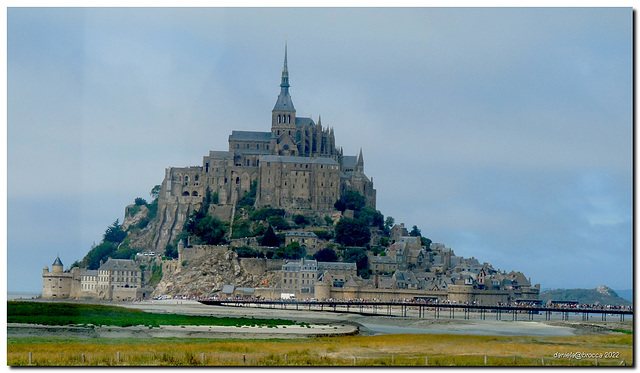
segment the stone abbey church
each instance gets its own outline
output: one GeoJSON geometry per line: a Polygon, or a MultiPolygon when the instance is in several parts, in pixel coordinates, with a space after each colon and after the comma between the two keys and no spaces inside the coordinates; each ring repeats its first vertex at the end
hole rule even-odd
{"type": "Polygon", "coordinates": [[[343,150],[336,147],[333,128],[323,127],[319,117],[317,124],[312,118],[298,117],[289,90],[289,73],[287,65],[287,51],[286,46],[279,94],[271,115],[271,127],[269,132],[239,131],[234,130],[229,137],[229,147],[227,151],[211,151],[203,157],[202,166],[181,168],[175,167],[167,168],[159,197],[159,212],[166,215],[155,243],[156,248],[163,248],[173,234],[167,231],[179,228],[188,215],[184,205],[190,210],[198,208],[207,192],[218,194],[218,205],[210,207],[210,213],[224,220],[229,220],[236,201],[256,183],[256,208],[269,206],[299,213],[329,214],[334,211],[334,203],[348,191],[353,190],[364,196],[368,207],[376,208],[376,191],[373,187],[373,179],[365,176],[362,149],[357,156],[343,154],[343,150]]]}

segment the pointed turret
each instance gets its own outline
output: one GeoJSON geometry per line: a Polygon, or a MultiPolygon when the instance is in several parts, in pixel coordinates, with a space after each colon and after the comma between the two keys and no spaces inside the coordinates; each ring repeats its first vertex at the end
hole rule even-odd
{"type": "Polygon", "coordinates": [[[63,266],[63,265],[59,257],[60,256],[57,256],[53,264],[51,265],[54,266],[63,266]]]}
{"type": "Polygon", "coordinates": [[[362,149],[361,147],[360,150],[357,160],[356,166],[356,170],[360,172],[364,172],[364,163],[362,149]]]}
{"type": "Polygon", "coordinates": [[[58,255],[52,265],[52,272],[59,273],[63,272],[63,265],[59,257],[58,255]]]}

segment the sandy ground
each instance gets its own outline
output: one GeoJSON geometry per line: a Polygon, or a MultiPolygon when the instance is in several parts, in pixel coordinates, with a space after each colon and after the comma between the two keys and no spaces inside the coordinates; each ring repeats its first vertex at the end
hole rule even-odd
{"type": "Polygon", "coordinates": [[[238,327],[222,326],[163,326],[151,328],[143,326],[123,327],[106,326],[90,328],[84,327],[49,326],[22,324],[7,324],[7,334],[11,337],[36,337],[47,336],[93,338],[215,338],[225,339],[232,338],[238,339],[307,338],[355,334],[359,330],[353,325],[311,325],[307,328],[297,325],[280,326],[271,328],[247,326],[238,327]]]}
{"type": "Polygon", "coordinates": [[[147,312],[229,317],[267,318],[293,320],[311,324],[310,328],[299,326],[280,326],[276,328],[261,327],[185,326],[162,326],[158,328],[151,328],[142,326],[122,328],[118,327],[100,327],[92,328],[60,327],[8,324],[8,336],[74,336],[90,338],[98,337],[139,338],[167,337],[186,338],[308,338],[313,337],[357,334],[366,335],[391,334],[449,334],[523,336],[567,336],[585,334],[610,334],[613,329],[622,330],[633,330],[633,322],[571,321],[522,321],[486,319],[463,319],[460,315],[453,320],[443,313],[437,320],[431,313],[419,319],[416,314],[405,317],[380,315],[376,316],[367,316],[354,313],[340,313],[292,309],[272,308],[228,307],[204,305],[196,301],[184,300],[156,300],[137,303],[123,302],[102,302],[100,303],[139,309],[147,312]]]}
{"type": "Polygon", "coordinates": [[[128,307],[141,309],[148,312],[175,313],[197,315],[268,318],[276,318],[292,320],[314,324],[329,324],[340,327],[351,325],[358,327],[360,334],[366,335],[389,334],[464,334],[516,336],[520,335],[539,336],[565,336],[585,334],[609,334],[613,329],[626,330],[633,330],[633,322],[601,321],[523,321],[501,320],[463,319],[459,316],[455,319],[451,319],[443,313],[438,320],[429,314],[422,318],[415,317],[379,316],[366,316],[354,313],[341,313],[314,311],[300,310],[275,308],[225,307],[204,305],[195,301],[181,300],[166,300],[122,304],[128,307]]]}

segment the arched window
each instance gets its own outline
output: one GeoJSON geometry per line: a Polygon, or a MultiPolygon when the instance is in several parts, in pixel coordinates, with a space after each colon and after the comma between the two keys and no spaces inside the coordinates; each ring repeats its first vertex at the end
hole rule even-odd
{"type": "Polygon", "coordinates": [[[236,177],[236,184],[239,184],[240,182],[240,178],[238,177],[236,177]]]}
{"type": "Polygon", "coordinates": [[[292,116],[288,115],[288,123],[291,123],[291,117],[292,116]]]}
{"type": "Polygon", "coordinates": [[[198,196],[198,192],[197,191],[193,191],[192,194],[192,196],[198,196]]]}
{"type": "Polygon", "coordinates": [[[195,175],[195,181],[199,181],[199,175],[195,175]]]}

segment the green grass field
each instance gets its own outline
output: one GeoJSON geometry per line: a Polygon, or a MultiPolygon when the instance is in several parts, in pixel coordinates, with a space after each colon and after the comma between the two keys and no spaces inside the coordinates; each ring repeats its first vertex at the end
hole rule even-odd
{"type": "Polygon", "coordinates": [[[173,314],[161,314],[144,312],[140,310],[130,309],[122,307],[87,304],[60,303],[30,302],[11,301],[7,303],[7,323],[21,323],[47,325],[92,325],[119,326],[123,327],[141,325],[156,327],[163,325],[208,325],[231,326],[250,326],[301,325],[305,324],[289,320],[271,319],[236,318],[227,318],[204,316],[192,316],[173,314]]]}

